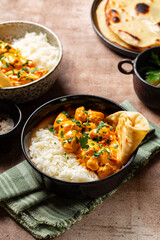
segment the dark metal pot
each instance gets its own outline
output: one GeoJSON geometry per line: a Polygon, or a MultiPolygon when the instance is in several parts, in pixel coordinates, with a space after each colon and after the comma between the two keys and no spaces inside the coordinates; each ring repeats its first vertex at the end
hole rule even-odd
{"type": "Polygon", "coordinates": [[[125,110],[124,108],[112,101],[107,99],[95,96],[89,95],[73,95],[69,96],[66,96],[54,99],[44,104],[34,111],[28,119],[25,124],[22,131],[21,138],[21,144],[24,155],[29,164],[31,165],[38,180],[43,187],[48,189],[57,194],[69,197],[75,198],[96,197],[101,196],[109,192],[119,186],[124,179],[135,157],[137,151],[134,152],[125,166],[120,170],[116,173],[108,177],[96,181],[79,183],[75,182],[76,183],[59,180],[55,178],[49,176],[42,172],[34,165],[30,159],[28,151],[29,141],[29,136],[28,136],[38,123],[44,119],[49,113],[53,112],[57,114],[62,111],[64,111],[66,107],[72,106],[73,107],[84,106],[91,109],[105,112],[107,114],[113,113],[117,111],[121,111],[125,110]]]}
{"type": "Polygon", "coordinates": [[[154,48],[150,48],[140,53],[135,59],[135,60],[128,59],[124,59],[122,60],[118,63],[118,67],[119,71],[125,74],[132,74],[133,72],[133,81],[134,89],[137,95],[141,101],[149,107],[155,109],[160,109],[160,87],[152,85],[146,81],[145,82],[144,77],[142,73],[140,73],[140,70],[151,56],[151,52],[153,51],[160,56],[160,47],[152,47],[154,48]],[[124,69],[123,64],[129,64],[133,67],[132,68],[131,70],[125,70],[125,67],[124,69]]]}

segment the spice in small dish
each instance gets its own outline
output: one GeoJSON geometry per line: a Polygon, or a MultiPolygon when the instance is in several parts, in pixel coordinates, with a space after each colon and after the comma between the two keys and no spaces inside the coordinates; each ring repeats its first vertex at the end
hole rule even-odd
{"type": "Polygon", "coordinates": [[[0,134],[3,134],[8,132],[14,128],[14,123],[13,119],[11,119],[9,115],[5,113],[0,113],[0,134]]]}

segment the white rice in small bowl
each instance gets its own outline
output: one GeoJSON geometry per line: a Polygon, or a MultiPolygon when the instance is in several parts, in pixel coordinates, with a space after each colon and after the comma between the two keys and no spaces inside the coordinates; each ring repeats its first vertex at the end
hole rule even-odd
{"type": "Polygon", "coordinates": [[[74,154],[66,154],[64,149],[59,140],[57,136],[53,135],[47,128],[44,129],[42,128],[37,131],[35,135],[32,139],[32,143],[29,148],[29,152],[31,160],[37,168],[46,174],[50,176],[64,181],[75,182],[87,182],[94,181],[99,179],[97,175],[95,173],[88,170],[84,167],[79,164],[74,154]]]}

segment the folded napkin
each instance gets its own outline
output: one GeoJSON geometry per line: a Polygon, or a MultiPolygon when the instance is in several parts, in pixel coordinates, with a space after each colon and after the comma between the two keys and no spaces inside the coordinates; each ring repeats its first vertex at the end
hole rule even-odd
{"type": "MultiPolygon", "coordinates": [[[[118,190],[120,186],[134,176],[138,170],[145,166],[160,150],[160,128],[150,122],[150,125],[155,131],[151,138],[146,140],[144,144],[140,146],[132,168],[128,173],[123,183],[111,192],[101,197],[90,200],[76,200],[66,199],[55,195],[43,190],[37,181],[33,174],[31,166],[25,161],[8,170],[0,175],[0,205],[17,221],[33,235],[37,239],[51,238],[60,235],[72,226],[77,221],[81,219],[84,215],[88,213],[110,196],[118,190]]],[[[125,101],[120,105],[131,111],[136,111],[129,101],[125,101]]]]}

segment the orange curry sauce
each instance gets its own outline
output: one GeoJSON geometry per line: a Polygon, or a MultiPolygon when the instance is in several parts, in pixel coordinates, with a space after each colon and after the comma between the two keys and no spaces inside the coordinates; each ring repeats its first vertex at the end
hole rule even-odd
{"type": "Polygon", "coordinates": [[[73,109],[68,110],[65,112],[61,112],[54,121],[53,128],[54,133],[56,133],[64,148],[67,153],[74,153],[76,156],[80,164],[86,167],[87,169],[96,173],[100,179],[104,178],[118,171],[122,167],[121,164],[120,159],[118,159],[119,144],[117,138],[114,128],[105,121],[105,115],[101,112],[89,110],[87,112],[83,106],[78,108],[74,111],[73,109]]]}
{"type": "Polygon", "coordinates": [[[18,86],[26,84],[38,79],[43,76],[48,72],[47,70],[43,70],[35,67],[34,61],[26,59],[22,57],[20,51],[14,48],[9,44],[2,41],[0,41],[0,68],[2,72],[6,75],[12,84],[14,86],[18,86]]]}

